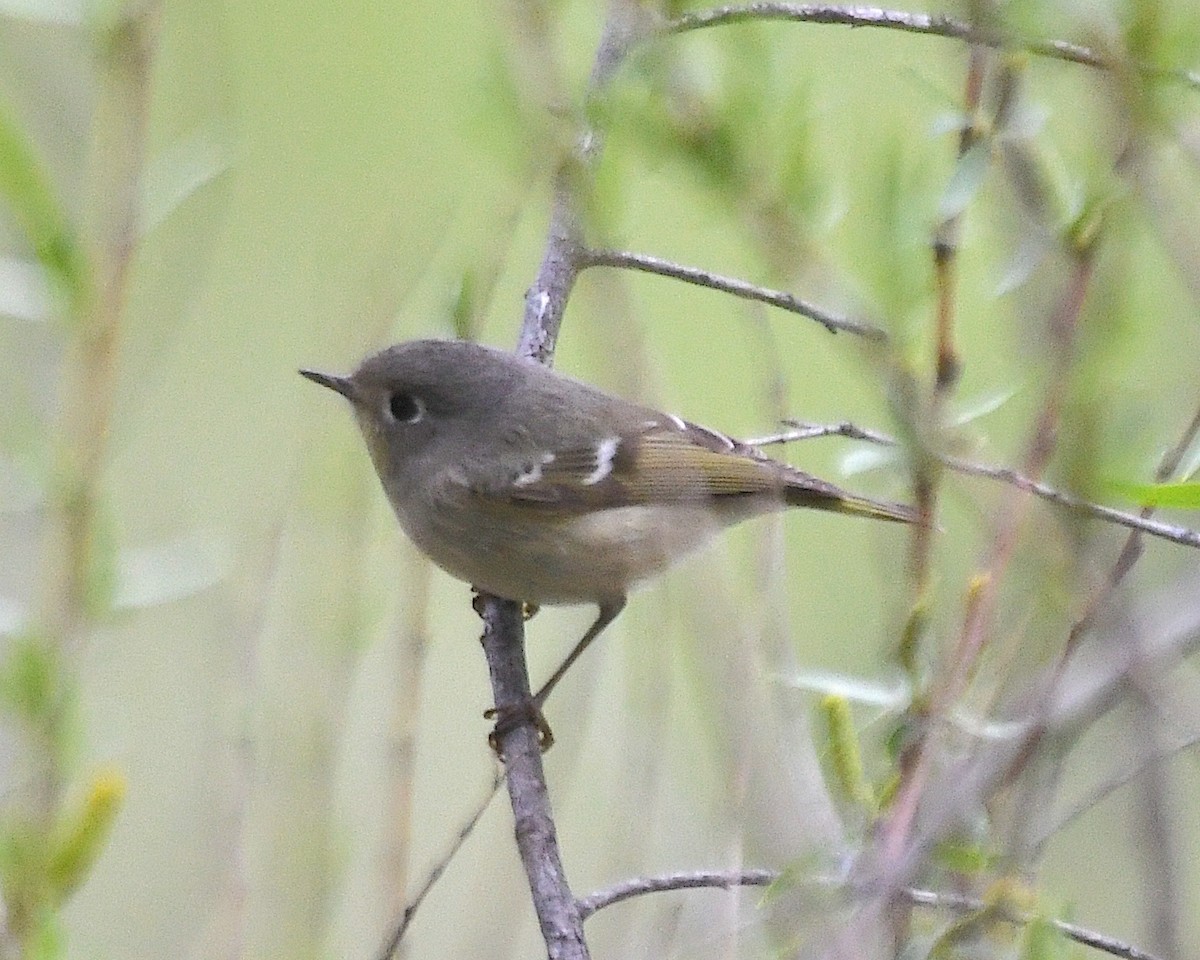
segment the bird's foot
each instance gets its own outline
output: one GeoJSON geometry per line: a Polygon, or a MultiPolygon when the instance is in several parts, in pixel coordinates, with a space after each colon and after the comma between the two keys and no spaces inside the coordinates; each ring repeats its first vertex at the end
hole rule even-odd
{"type": "Polygon", "coordinates": [[[539,701],[532,697],[526,701],[491,708],[484,713],[485,718],[495,720],[495,724],[488,738],[489,745],[498,756],[503,756],[501,746],[504,737],[515,728],[529,723],[536,728],[539,748],[544,753],[554,744],[554,735],[542,712],[539,701]]]}
{"type": "MultiPolygon", "coordinates": [[[[472,584],[472,607],[478,616],[483,617],[485,613],[485,597],[492,597],[472,584]]],[[[521,611],[523,620],[528,621],[534,617],[540,609],[536,603],[521,602],[521,611]]]]}

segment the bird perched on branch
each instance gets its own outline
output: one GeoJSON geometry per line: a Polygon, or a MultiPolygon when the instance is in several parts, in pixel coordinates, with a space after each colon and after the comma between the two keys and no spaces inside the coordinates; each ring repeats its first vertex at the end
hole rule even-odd
{"type": "Polygon", "coordinates": [[[915,522],[912,508],[859,496],[779,462],[723,434],[615,396],[508,353],[465,341],[418,340],[392,346],[369,357],[348,378],[304,369],[301,374],[349,399],[382,484],[406,535],[443,570],[489,594],[534,605],[596,603],[600,613],[566,659],[523,710],[501,712],[496,733],[529,715],[536,716],[547,746],[550,738],[539,709],[568,668],[624,607],[628,592],[729,526],[753,516],[795,506],[892,521],[915,522]]]}

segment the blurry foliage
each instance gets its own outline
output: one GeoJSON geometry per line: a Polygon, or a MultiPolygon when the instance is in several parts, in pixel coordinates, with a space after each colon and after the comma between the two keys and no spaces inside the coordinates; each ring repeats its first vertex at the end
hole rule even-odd
{"type": "Polygon", "coordinates": [[[46,170],[37,157],[35,149],[11,112],[0,102],[0,189],[8,209],[17,220],[29,247],[50,278],[54,281],[67,300],[66,317],[76,317],[83,306],[86,284],[84,259],[75,236],[57,199],[46,170]]]}
{"type": "Polygon", "coordinates": [[[599,176],[606,183],[604,166],[619,164],[626,170],[634,150],[644,164],[669,167],[697,181],[714,203],[727,208],[774,277],[789,277],[800,260],[820,255],[815,241],[831,225],[831,201],[815,155],[811,132],[816,117],[803,77],[788,71],[767,27],[750,27],[728,32],[725,36],[668,40],[638,49],[592,119],[608,132],[611,142],[599,176]]]}
{"type": "Polygon", "coordinates": [[[47,880],[50,885],[52,902],[59,904],[66,900],[85,880],[106,843],[122,803],[126,787],[125,777],[118,771],[111,769],[98,772],[90,782],[86,796],[72,807],[65,809],[50,837],[48,847],[47,880]]]}

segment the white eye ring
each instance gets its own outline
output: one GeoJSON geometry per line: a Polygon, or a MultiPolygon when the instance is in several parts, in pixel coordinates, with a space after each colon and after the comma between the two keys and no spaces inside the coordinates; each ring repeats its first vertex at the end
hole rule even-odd
{"type": "Polygon", "coordinates": [[[386,400],[385,407],[386,414],[395,422],[413,424],[421,420],[425,413],[425,406],[421,399],[415,395],[402,390],[391,393],[386,400]]]}

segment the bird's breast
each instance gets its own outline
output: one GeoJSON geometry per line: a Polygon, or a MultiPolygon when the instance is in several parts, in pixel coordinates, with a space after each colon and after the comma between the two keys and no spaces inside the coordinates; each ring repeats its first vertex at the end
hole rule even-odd
{"type": "Polygon", "coordinates": [[[474,509],[463,503],[427,502],[422,508],[394,502],[402,526],[418,548],[447,573],[497,596],[540,604],[574,604],[623,597],[639,583],[662,572],[674,562],[708,541],[727,524],[711,509],[699,504],[638,505],[572,515],[528,507],[474,509]]]}

